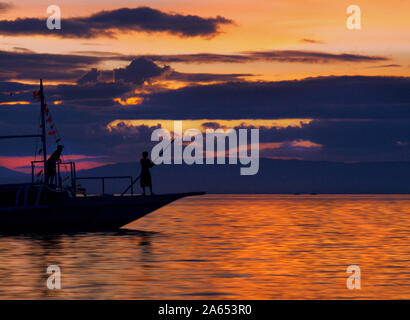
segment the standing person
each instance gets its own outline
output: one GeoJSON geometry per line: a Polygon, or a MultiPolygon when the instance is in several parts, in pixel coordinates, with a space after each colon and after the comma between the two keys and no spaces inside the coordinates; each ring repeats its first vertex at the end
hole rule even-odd
{"type": "Polygon", "coordinates": [[[143,190],[143,195],[146,195],[145,188],[148,187],[150,188],[150,192],[152,196],[153,195],[152,186],[152,181],[150,171],[149,169],[153,167],[155,164],[148,157],[148,152],[144,151],[142,154],[142,158],[143,157],[140,161],[141,166],[140,183],[141,187],[143,190]]]}
{"type": "Polygon", "coordinates": [[[45,174],[45,182],[50,185],[52,184],[54,179],[56,175],[56,163],[58,162],[62,162],[60,158],[63,150],[63,146],[62,145],[58,145],[57,149],[49,158],[46,163],[45,174]]]}

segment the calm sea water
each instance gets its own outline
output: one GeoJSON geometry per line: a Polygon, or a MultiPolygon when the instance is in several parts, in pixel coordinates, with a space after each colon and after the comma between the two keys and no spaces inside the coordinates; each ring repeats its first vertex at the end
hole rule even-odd
{"type": "Polygon", "coordinates": [[[256,195],[208,195],[180,200],[128,225],[128,231],[113,233],[97,233],[49,236],[0,236],[0,298],[5,299],[241,299],[280,299],[369,298],[373,299],[410,298],[410,195],[318,195],[314,196],[256,195]],[[46,284],[48,265],[58,265],[62,272],[62,290],[48,290],[46,284]],[[346,286],[348,265],[358,265],[361,270],[361,290],[348,290],[346,286]]]}

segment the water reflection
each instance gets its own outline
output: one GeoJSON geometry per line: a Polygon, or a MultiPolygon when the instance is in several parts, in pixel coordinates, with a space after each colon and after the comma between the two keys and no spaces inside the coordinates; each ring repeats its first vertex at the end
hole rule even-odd
{"type": "Polygon", "coordinates": [[[0,297],[9,299],[24,298],[88,298],[109,297],[112,292],[108,281],[113,278],[111,271],[118,272],[117,268],[110,270],[111,264],[121,268],[121,272],[127,273],[127,268],[137,260],[142,268],[146,267],[151,260],[151,237],[159,234],[152,232],[133,230],[121,230],[117,232],[103,233],[58,234],[54,235],[26,234],[14,236],[4,235],[0,236],[0,297]],[[57,265],[61,268],[62,276],[62,290],[49,290],[45,284],[49,275],[45,272],[50,265],[57,265]],[[123,256],[121,252],[125,248],[131,256],[127,257],[123,256]]]}
{"type": "Polygon", "coordinates": [[[128,230],[111,233],[85,233],[81,234],[0,236],[0,298],[13,299],[74,299],[78,298],[91,299],[231,299],[370,298],[410,298],[410,261],[409,254],[410,226],[410,196],[278,196],[268,195],[210,196],[181,200],[127,226],[128,230]],[[346,286],[346,267],[352,264],[360,265],[362,273],[362,290],[348,290],[346,286]],[[62,290],[48,290],[46,286],[48,265],[59,265],[62,272],[62,290]]]}

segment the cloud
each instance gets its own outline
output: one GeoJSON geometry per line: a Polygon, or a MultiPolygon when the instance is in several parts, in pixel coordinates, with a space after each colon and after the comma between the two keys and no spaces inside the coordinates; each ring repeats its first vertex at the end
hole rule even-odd
{"type": "Polygon", "coordinates": [[[0,78],[7,79],[17,79],[32,80],[42,78],[49,80],[61,80],[68,81],[80,78],[88,68],[102,61],[102,58],[98,57],[74,55],[54,54],[47,54],[30,52],[28,49],[22,48],[18,48],[14,51],[0,51],[0,78]]]}
{"type": "Polygon", "coordinates": [[[99,81],[101,73],[96,69],[98,68],[94,68],[89,71],[76,82],[79,84],[94,83],[99,81]]]}
{"type": "Polygon", "coordinates": [[[301,42],[313,44],[322,44],[325,42],[318,40],[306,38],[304,38],[300,40],[301,42]]]}
{"type": "Polygon", "coordinates": [[[163,80],[170,80],[189,83],[197,83],[221,81],[237,81],[244,77],[252,76],[252,74],[225,74],[203,73],[183,73],[175,71],[168,66],[160,66],[145,57],[140,57],[135,59],[127,66],[123,68],[119,68],[112,70],[107,70],[101,71],[94,68],[89,71],[77,81],[78,84],[93,83],[100,81],[114,81],[119,82],[132,83],[137,86],[141,86],[146,82],[161,76],[163,80]]]}
{"type": "Polygon", "coordinates": [[[166,63],[243,63],[252,62],[256,60],[250,56],[239,54],[233,54],[229,55],[225,54],[205,53],[200,53],[196,54],[187,54],[165,55],[149,55],[145,57],[152,59],[150,60],[166,63]]]}
{"type": "MultiPolygon", "coordinates": [[[[106,155],[110,160],[126,160],[131,150],[147,150],[151,147],[150,134],[159,125],[130,127],[124,124],[111,131],[106,128],[109,123],[118,119],[203,119],[202,128],[216,128],[218,121],[225,119],[247,119],[247,126],[252,125],[252,119],[271,119],[300,118],[317,119],[312,121],[303,122],[298,126],[260,126],[260,141],[265,146],[260,155],[266,157],[295,158],[309,160],[356,161],[410,161],[410,94],[409,90],[410,78],[388,77],[324,77],[293,81],[267,82],[240,82],[186,87],[182,89],[143,94],[143,103],[136,105],[120,106],[112,100],[133,92],[136,86],[133,79],[108,83],[92,81],[96,72],[92,70],[90,74],[91,81],[76,85],[46,85],[46,96],[48,100],[63,100],[63,104],[56,106],[50,104],[50,109],[61,136],[73,154],[106,155]],[[279,143],[281,148],[268,148],[279,143]]],[[[38,102],[30,106],[0,106],[0,134],[34,134],[38,128],[38,102]]],[[[10,82],[0,82],[0,101],[9,101],[8,91],[12,89],[19,92],[16,99],[32,101],[33,86],[10,82]]],[[[0,155],[29,154],[34,149],[31,141],[3,141],[0,155]]],[[[246,127],[237,123],[237,128],[246,127]]]]}
{"type": "MultiPolygon", "coordinates": [[[[136,100],[135,90],[144,86],[144,92],[162,91],[167,90],[160,81],[152,85],[148,84],[155,79],[183,82],[187,85],[197,83],[239,80],[245,76],[251,76],[247,74],[212,74],[203,73],[193,74],[176,72],[168,66],[161,66],[143,57],[135,59],[127,66],[111,70],[100,70],[96,68],[87,69],[86,67],[100,61],[91,57],[87,57],[68,55],[45,55],[32,53],[8,52],[0,52],[0,58],[2,54],[6,59],[0,61],[0,67],[4,66],[3,73],[6,78],[45,79],[47,98],[51,101],[63,101],[65,105],[70,104],[75,108],[99,106],[99,108],[114,107],[118,104],[114,102],[122,99],[126,101],[136,100]],[[60,78],[66,80],[76,80],[76,85],[64,84],[58,85],[46,83],[52,80],[60,80],[60,78]],[[7,65],[6,61],[16,63],[15,67],[7,65]]],[[[4,105],[16,104],[20,101],[32,102],[32,91],[39,86],[18,86],[16,82],[0,81],[0,102],[4,105]]],[[[139,102],[142,98],[136,97],[139,102]]]]}
{"type": "Polygon", "coordinates": [[[401,67],[401,65],[397,64],[384,64],[386,65],[372,66],[368,68],[392,68],[401,67]]]}
{"type": "Polygon", "coordinates": [[[350,120],[317,120],[304,124],[300,127],[276,128],[269,128],[261,129],[260,133],[261,137],[261,142],[272,142],[295,141],[305,140],[321,146],[320,152],[310,149],[308,154],[303,150],[297,150],[293,149],[287,153],[282,150],[271,150],[270,155],[277,156],[292,156],[296,155],[306,160],[358,161],[410,161],[410,149],[407,144],[410,140],[410,133],[409,129],[410,123],[410,119],[388,119],[360,120],[356,119],[350,120]]]}
{"type": "Polygon", "coordinates": [[[380,56],[360,55],[361,54],[344,53],[338,54],[315,51],[287,50],[274,50],[270,51],[253,51],[227,55],[225,54],[204,53],[194,54],[166,55],[147,55],[146,57],[154,61],[166,63],[246,63],[260,61],[290,63],[328,63],[332,62],[336,63],[351,62],[357,63],[364,62],[378,62],[390,60],[388,58],[380,56]]]}
{"type": "Polygon", "coordinates": [[[15,47],[17,46],[13,47],[13,52],[20,53],[27,53],[32,54],[30,53],[35,53],[35,52],[29,49],[22,47],[15,47]]]}
{"type": "MultiPolygon", "coordinates": [[[[410,119],[374,120],[329,120],[325,119],[302,124],[299,128],[295,126],[281,127],[260,127],[260,136],[261,156],[273,158],[295,158],[316,161],[320,160],[337,161],[410,161],[410,133],[408,129],[410,125],[410,119]]],[[[121,135],[128,138],[133,137],[144,140],[149,147],[150,133],[160,125],[141,125],[129,126],[120,121],[110,132],[114,135],[121,135]],[[144,131],[144,135],[139,134],[144,131]]],[[[201,128],[227,128],[214,121],[203,121],[201,128]]],[[[233,128],[241,129],[250,127],[241,125],[233,128]]],[[[187,123],[191,124],[189,119],[187,123]]]]}
{"type": "MultiPolygon", "coordinates": [[[[261,156],[275,158],[295,158],[316,161],[320,160],[341,161],[410,161],[410,140],[410,119],[356,119],[334,120],[322,119],[303,124],[299,127],[294,126],[284,127],[260,127],[260,141],[262,145],[261,156]]],[[[149,150],[153,145],[150,138],[153,131],[161,125],[148,125],[130,126],[119,123],[114,130],[106,130],[107,119],[116,117],[115,110],[102,110],[98,108],[76,109],[69,107],[51,107],[53,118],[63,139],[63,143],[67,148],[67,153],[104,156],[107,161],[129,161],[130,155],[134,156],[140,150],[149,150]]],[[[11,109],[7,111],[0,108],[0,135],[13,133],[26,134],[34,133],[39,110],[32,107],[11,109]]],[[[3,147],[0,151],[0,155],[30,154],[34,147],[34,141],[2,141],[3,147]]],[[[204,120],[203,128],[216,128],[221,127],[214,121],[204,120]]]]}
{"type": "MultiPolygon", "coordinates": [[[[84,83],[77,85],[69,85],[65,84],[57,85],[50,85],[46,83],[45,90],[46,102],[50,105],[55,101],[61,101],[64,107],[73,110],[84,110],[82,117],[85,119],[78,119],[86,121],[92,112],[86,109],[95,109],[100,112],[110,107],[115,108],[116,104],[113,99],[132,93],[135,88],[134,84],[122,82],[98,82],[94,83],[84,83]]],[[[0,82],[0,103],[5,104],[2,107],[3,110],[11,111],[9,108],[5,109],[5,105],[10,105],[19,101],[22,101],[31,103],[31,109],[36,109],[32,107],[38,105],[38,101],[33,101],[33,91],[38,89],[40,85],[23,85],[11,82],[0,82]]],[[[67,114],[69,117],[71,114],[67,114]]]]}
{"type": "MultiPolygon", "coordinates": [[[[25,84],[17,82],[1,82],[0,80],[0,93],[4,93],[8,94],[11,92],[21,91],[26,90],[30,90],[35,87],[33,85],[25,84]]],[[[0,100],[0,101],[4,101],[2,100],[0,100]]]]}
{"type": "Polygon", "coordinates": [[[387,58],[378,56],[370,56],[346,53],[338,54],[327,53],[323,52],[307,51],[287,50],[282,51],[256,51],[248,52],[247,54],[257,60],[273,61],[278,62],[287,62],[318,63],[341,62],[376,62],[388,60],[387,58]]]}
{"type": "Polygon", "coordinates": [[[201,119],[205,118],[236,119],[254,118],[275,119],[285,118],[330,119],[367,119],[410,118],[410,77],[378,77],[356,76],[344,76],[342,77],[325,77],[311,78],[295,81],[265,82],[236,82],[188,87],[151,94],[148,99],[138,106],[138,117],[152,119],[158,118],[169,119],[201,119]]]}
{"type": "Polygon", "coordinates": [[[149,60],[141,57],[132,61],[127,67],[123,68],[114,69],[114,73],[115,81],[121,81],[133,83],[137,85],[142,85],[146,81],[152,78],[157,77],[168,71],[170,68],[167,66],[161,67],[149,60]]]}
{"type": "Polygon", "coordinates": [[[173,71],[166,76],[166,80],[175,80],[184,82],[188,82],[192,83],[201,82],[230,81],[237,81],[244,77],[249,77],[254,75],[252,74],[225,74],[203,73],[182,73],[173,71]]]}
{"type": "Polygon", "coordinates": [[[231,24],[232,21],[220,16],[213,18],[205,18],[194,15],[187,15],[166,13],[159,10],[146,7],[132,8],[125,8],[109,11],[102,11],[91,15],[87,17],[80,17],[66,18],[62,20],[62,26],[61,30],[47,30],[45,19],[35,18],[19,18],[15,20],[6,20],[0,21],[0,34],[4,35],[17,36],[39,35],[60,37],[65,38],[85,38],[108,37],[115,37],[117,33],[136,32],[143,32],[147,33],[158,32],[164,32],[181,37],[193,37],[197,36],[206,37],[212,37],[218,34],[220,25],[231,24]]]}
{"type": "Polygon", "coordinates": [[[97,107],[104,106],[106,101],[110,105],[112,105],[113,98],[120,96],[132,90],[134,86],[124,83],[107,83],[103,82],[79,86],[75,85],[59,85],[51,89],[47,89],[49,97],[66,102],[73,102],[77,101],[79,105],[84,104],[92,104],[97,107]]]}
{"type": "MultiPolygon", "coordinates": [[[[108,52],[78,52],[74,54],[55,54],[37,53],[23,47],[14,47],[12,51],[0,51],[0,80],[14,79],[25,80],[34,80],[42,78],[52,81],[78,81],[84,83],[98,79],[111,82],[114,78],[113,71],[118,78],[125,78],[138,84],[143,80],[132,74],[134,69],[138,69],[141,74],[150,77],[150,71],[155,75],[166,73],[169,77],[179,81],[203,82],[216,81],[230,81],[253,75],[249,74],[196,74],[172,72],[164,72],[170,70],[156,64],[166,64],[175,62],[192,63],[244,63],[258,61],[285,62],[323,63],[334,62],[374,62],[386,60],[388,58],[362,55],[340,54],[341,55],[320,52],[288,51],[269,52],[265,51],[227,55],[221,54],[205,53],[185,55],[161,55],[130,56],[108,52]],[[95,70],[101,62],[119,62],[117,61],[136,62],[125,68],[119,68],[115,70],[95,70]]],[[[391,67],[396,66],[392,64],[384,67],[391,67]]]]}
{"type": "MultiPolygon", "coordinates": [[[[123,116],[118,119],[128,119],[138,117],[142,119],[302,119],[399,119],[410,118],[410,77],[374,77],[362,76],[322,77],[291,81],[267,82],[255,82],[241,81],[218,83],[207,85],[196,85],[191,82],[225,81],[231,78],[240,78],[240,74],[227,75],[201,74],[186,74],[170,71],[147,60],[138,60],[125,68],[118,69],[115,81],[99,81],[99,74],[107,73],[112,75],[112,71],[103,71],[93,70],[84,73],[78,85],[46,85],[47,95],[52,101],[62,100],[65,106],[68,102],[78,109],[88,106],[100,108],[109,106],[113,108],[117,105],[113,100],[117,98],[128,98],[136,96],[135,91],[144,81],[150,81],[158,76],[162,79],[172,79],[187,82],[185,87],[173,90],[147,86],[137,95],[142,102],[136,107],[130,107],[121,111],[123,116]]],[[[33,101],[29,85],[26,90],[16,88],[16,83],[6,82],[0,85],[0,102],[21,101],[33,101]],[[12,96],[8,94],[14,91],[22,91],[12,96]]]]}
{"type": "Polygon", "coordinates": [[[0,2],[0,13],[3,12],[7,11],[13,8],[15,6],[10,2],[0,2]]]}

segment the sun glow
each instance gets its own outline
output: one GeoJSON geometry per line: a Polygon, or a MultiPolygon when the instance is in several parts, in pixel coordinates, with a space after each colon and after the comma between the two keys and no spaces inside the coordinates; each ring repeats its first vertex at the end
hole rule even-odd
{"type": "Polygon", "coordinates": [[[120,98],[118,98],[114,99],[114,102],[118,102],[120,105],[124,106],[133,105],[137,105],[142,103],[143,102],[143,98],[141,97],[130,97],[132,98],[127,98],[125,101],[120,98]]]}
{"type": "MultiPolygon", "coordinates": [[[[313,119],[239,119],[235,120],[217,119],[196,119],[194,120],[182,120],[184,130],[193,129],[197,129],[203,132],[207,129],[216,128],[233,128],[237,127],[272,128],[300,127],[305,124],[309,124],[313,119]]],[[[155,127],[159,126],[170,131],[173,131],[174,125],[174,120],[152,119],[126,120],[119,120],[121,119],[110,122],[106,127],[110,131],[118,129],[119,125],[130,127],[138,127],[140,126],[155,127]]]]}
{"type": "Polygon", "coordinates": [[[27,101],[12,101],[10,102],[0,102],[0,105],[27,105],[31,103],[27,101]]]}

